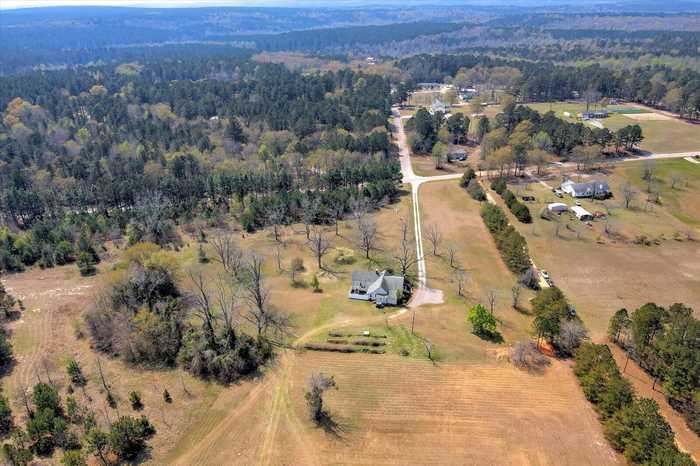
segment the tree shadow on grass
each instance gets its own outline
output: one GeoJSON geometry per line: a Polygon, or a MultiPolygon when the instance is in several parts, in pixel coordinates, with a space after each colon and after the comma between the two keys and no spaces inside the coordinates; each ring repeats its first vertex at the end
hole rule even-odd
{"type": "Polygon", "coordinates": [[[484,340],[494,343],[503,343],[504,339],[500,332],[471,332],[475,335],[484,340]]]}
{"type": "Polygon", "coordinates": [[[344,440],[346,435],[348,434],[351,429],[350,424],[340,421],[336,416],[332,416],[331,413],[324,411],[321,417],[317,422],[317,426],[321,428],[329,435],[338,440],[344,440]]]}

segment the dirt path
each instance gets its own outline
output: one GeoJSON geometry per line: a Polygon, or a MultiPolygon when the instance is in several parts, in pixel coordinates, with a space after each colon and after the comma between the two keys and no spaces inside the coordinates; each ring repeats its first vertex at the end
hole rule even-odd
{"type": "MultiPolygon", "coordinates": [[[[675,434],[676,443],[681,450],[690,454],[696,463],[700,463],[700,438],[687,426],[683,417],[668,404],[665,397],[661,391],[657,389],[652,390],[653,382],[646,372],[637,365],[633,360],[629,360],[623,376],[632,384],[637,395],[641,397],[654,399],[659,405],[661,413],[671,426],[675,434]]],[[[617,345],[610,343],[609,346],[616,361],[621,370],[625,367],[627,356],[617,345]]]]}
{"type": "Polygon", "coordinates": [[[395,135],[399,149],[400,161],[403,178],[402,182],[411,185],[412,203],[418,274],[418,287],[414,292],[408,307],[415,308],[425,304],[439,304],[443,302],[443,294],[441,290],[432,289],[427,286],[427,273],[424,255],[419,204],[419,193],[421,185],[428,182],[455,180],[461,178],[462,174],[455,174],[425,177],[414,174],[410,154],[410,150],[407,143],[407,137],[403,126],[403,122],[398,108],[393,108],[394,122],[397,131],[395,135]]]}

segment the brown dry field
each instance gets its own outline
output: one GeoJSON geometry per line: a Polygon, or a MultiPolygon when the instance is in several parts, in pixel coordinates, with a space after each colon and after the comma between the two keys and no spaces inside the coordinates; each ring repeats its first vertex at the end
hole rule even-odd
{"type": "MultiPolygon", "coordinates": [[[[666,306],[676,302],[683,302],[700,312],[700,234],[696,223],[697,197],[700,192],[700,186],[693,173],[689,171],[689,185],[676,193],[672,193],[664,187],[665,202],[647,212],[638,196],[634,209],[623,209],[620,196],[607,202],[612,206],[611,224],[619,237],[609,238],[604,233],[604,221],[596,220],[590,228],[564,214],[559,236],[555,236],[555,223],[539,219],[539,210],[548,202],[563,202],[573,206],[573,200],[567,196],[562,199],[556,198],[545,187],[533,182],[527,187],[510,186],[515,193],[535,195],[537,202],[529,205],[534,222],[531,226],[517,222],[507,210],[499,196],[492,191],[493,196],[508,214],[516,228],[525,236],[533,259],[538,266],[547,270],[557,286],[561,288],[576,307],[595,339],[604,340],[609,319],[614,312],[623,307],[631,311],[648,302],[654,302],[666,306]],[[660,245],[646,246],[634,244],[632,240],[641,233],[651,238],[660,238],[660,245]],[[685,233],[690,230],[695,240],[673,240],[675,233],[685,233]],[[582,232],[579,239],[576,230],[582,232]]],[[[629,178],[641,193],[643,189],[637,178],[641,165],[635,162],[616,167],[607,178],[614,192],[619,193],[623,182],[629,178]]],[[[665,162],[659,166],[665,170],[691,164],[682,160],[665,162]]],[[[601,203],[583,200],[582,204],[588,211],[605,210],[601,203]]],[[[557,185],[559,180],[549,180],[550,185],[557,185]]],[[[482,181],[487,188],[488,182],[482,181]]]]}
{"type": "Polygon", "coordinates": [[[437,364],[393,356],[345,355],[307,352],[287,354],[274,370],[275,374],[255,385],[246,399],[228,416],[226,424],[215,429],[200,443],[184,452],[172,464],[480,464],[555,464],[582,465],[621,464],[605,442],[598,422],[566,365],[557,363],[542,375],[533,375],[516,370],[506,364],[437,364]],[[339,389],[328,392],[325,401],[336,423],[328,431],[313,426],[307,418],[303,390],[306,376],[312,369],[335,375],[339,389]]]}
{"type": "Polygon", "coordinates": [[[485,227],[479,213],[480,206],[459,185],[459,181],[446,182],[434,182],[423,184],[420,189],[421,216],[423,227],[423,244],[427,262],[428,286],[443,289],[447,304],[439,306],[431,306],[431,312],[442,315],[440,320],[445,321],[435,333],[434,338],[445,338],[451,335],[453,339],[448,346],[453,351],[465,347],[458,356],[462,359],[473,353],[483,356],[486,348],[495,348],[499,345],[487,343],[470,333],[466,321],[467,309],[478,302],[488,307],[487,295],[491,290],[496,292],[495,314],[500,323],[500,329],[507,345],[530,336],[530,317],[527,313],[527,300],[531,295],[526,290],[522,292],[520,312],[513,309],[511,304],[511,289],[515,284],[515,278],[504,265],[492,239],[485,227]],[[456,258],[466,274],[464,297],[458,296],[455,275],[446,257],[447,246],[453,244],[457,251],[456,258]],[[436,225],[444,238],[436,256],[432,255],[431,245],[427,236],[427,227],[432,224],[436,225]],[[456,327],[463,330],[457,334],[445,330],[456,327]]]}
{"type": "MultiPolygon", "coordinates": [[[[130,412],[127,399],[130,390],[140,390],[146,407],[144,411],[159,430],[144,461],[149,464],[426,464],[619,464],[619,460],[606,443],[594,413],[565,363],[556,362],[541,375],[518,371],[498,357],[507,345],[528,336],[530,317],[511,309],[509,291],[514,281],[502,263],[478,215],[478,206],[455,182],[426,184],[421,188],[423,225],[437,220],[446,239],[460,247],[458,255],[468,272],[466,299],[457,296],[443,258],[427,258],[431,284],[444,290],[447,303],[418,309],[415,320],[416,334],[434,343],[438,364],[432,365],[419,350],[404,358],[395,353],[402,344],[420,348],[421,342],[404,330],[411,326],[412,313],[391,311],[385,315],[366,303],[348,301],[345,295],[350,270],[390,265],[400,234],[401,218],[410,220],[410,196],[373,214],[381,228],[380,245],[369,265],[357,250],[355,265],[336,265],[330,255],[325,261],[335,273],[321,277],[323,293],[313,293],[308,288],[290,288],[288,273],[279,273],[272,257],[275,247],[269,231],[239,237],[241,246],[269,254],[268,273],[273,305],[293,319],[292,341],[303,342],[340,328],[379,328],[398,339],[387,355],[351,355],[282,350],[260,377],[227,387],[200,381],[177,369],[154,371],[134,368],[101,355],[106,378],[120,399],[117,411],[106,408],[97,375],[96,356],[87,338],[77,339],[72,324],[95,298],[106,263],[96,277],[80,278],[74,266],[24,272],[4,280],[13,293],[24,298],[28,311],[12,326],[17,365],[2,384],[6,394],[16,400],[17,388],[49,377],[65,389],[65,364],[70,354],[80,361],[89,380],[87,391],[101,423],[130,412]],[[337,426],[330,432],[314,427],[307,417],[303,396],[305,381],[312,369],[335,375],[339,387],[325,397],[337,426]],[[483,301],[485,291],[498,289],[497,313],[506,342],[501,345],[485,342],[471,334],[465,319],[468,306],[483,301]],[[175,402],[169,406],[162,402],[162,388],[169,388],[175,402]]],[[[303,227],[296,225],[284,230],[283,262],[286,267],[292,257],[302,257],[308,270],[301,276],[307,283],[317,267],[304,243],[303,227]]],[[[327,230],[335,245],[357,249],[352,221],[343,222],[340,238],[334,238],[332,226],[327,230]]],[[[188,237],[189,244],[177,255],[183,270],[197,266],[197,244],[188,237]]],[[[208,277],[217,273],[217,264],[203,266],[208,277]]]]}

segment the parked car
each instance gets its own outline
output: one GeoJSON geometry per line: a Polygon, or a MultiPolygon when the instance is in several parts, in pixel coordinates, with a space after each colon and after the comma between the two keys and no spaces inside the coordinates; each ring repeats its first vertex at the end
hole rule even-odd
{"type": "Polygon", "coordinates": [[[536,200],[534,196],[525,195],[521,197],[523,201],[529,202],[533,202],[536,200]]]}
{"type": "Polygon", "coordinates": [[[550,276],[546,270],[541,270],[541,275],[546,281],[550,279],[550,276]]]}
{"type": "Polygon", "coordinates": [[[575,205],[581,207],[581,205],[582,205],[580,201],[576,200],[578,201],[575,201],[575,205]]]}

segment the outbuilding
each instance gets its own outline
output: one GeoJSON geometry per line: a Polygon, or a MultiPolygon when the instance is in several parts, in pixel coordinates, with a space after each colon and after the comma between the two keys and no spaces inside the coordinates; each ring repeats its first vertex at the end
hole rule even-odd
{"type": "Polygon", "coordinates": [[[582,207],[578,206],[573,206],[572,205],[571,210],[576,216],[580,221],[588,221],[593,220],[594,216],[589,212],[582,207]]]}
{"type": "Polygon", "coordinates": [[[549,211],[555,213],[560,214],[567,211],[568,210],[568,206],[566,204],[562,203],[549,203],[547,207],[549,211]]]}

